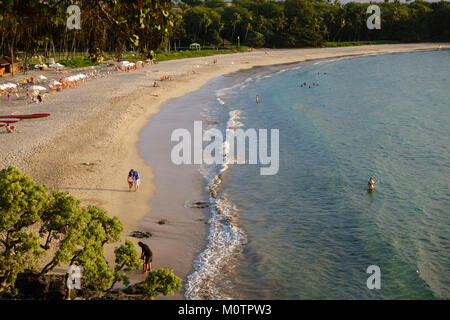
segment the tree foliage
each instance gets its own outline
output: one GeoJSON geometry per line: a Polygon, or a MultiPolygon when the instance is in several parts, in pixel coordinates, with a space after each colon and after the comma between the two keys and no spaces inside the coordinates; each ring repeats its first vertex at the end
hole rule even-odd
{"type": "Polygon", "coordinates": [[[322,46],[325,42],[348,41],[364,41],[389,40],[406,42],[413,41],[450,41],[449,25],[450,17],[450,3],[443,1],[432,3],[421,1],[406,3],[394,1],[376,4],[380,7],[382,26],[380,30],[369,30],[366,26],[366,20],[370,15],[365,12],[370,3],[360,3],[352,2],[345,4],[323,0],[291,0],[281,1],[259,0],[233,0],[231,4],[218,0],[194,1],[184,1],[182,17],[185,23],[185,34],[180,30],[175,38],[181,43],[187,44],[194,41],[206,44],[213,44],[206,32],[206,28],[201,29],[200,14],[211,16],[211,10],[220,16],[220,20],[208,28],[208,33],[214,27],[221,38],[237,44],[239,36],[240,43],[258,47],[289,47],[322,46]],[[193,12],[198,13],[195,19],[195,24],[192,17],[193,12]]]}
{"type": "Polygon", "coordinates": [[[40,185],[12,166],[0,172],[0,292],[8,291],[12,292],[18,274],[30,270],[35,272],[39,271],[43,275],[62,265],[79,265],[83,270],[82,286],[95,289],[100,296],[118,282],[129,283],[126,273],[138,269],[140,264],[136,250],[132,242],[128,240],[115,250],[115,266],[111,269],[104,255],[104,245],[118,242],[123,228],[122,224],[117,217],[110,218],[105,211],[94,206],[80,207],[80,201],[67,193],[57,191],[49,193],[44,185],[40,185]],[[45,266],[40,260],[45,257],[47,262],[45,266]]]}
{"type": "Polygon", "coordinates": [[[111,289],[116,282],[122,282],[126,285],[129,285],[129,280],[126,274],[127,272],[131,272],[139,268],[141,264],[141,260],[140,260],[132,241],[126,239],[126,243],[115,249],[115,254],[116,258],[115,261],[114,276],[115,278],[111,286],[111,289]]]}
{"type": "Polygon", "coordinates": [[[144,296],[152,300],[159,294],[163,294],[165,296],[174,294],[174,290],[181,291],[181,279],[174,274],[173,270],[161,268],[156,269],[156,270],[149,273],[144,283],[144,296]]]}
{"type": "Polygon", "coordinates": [[[24,51],[25,62],[40,49],[44,49],[48,57],[56,50],[69,52],[85,50],[95,60],[101,60],[104,51],[115,52],[118,59],[124,50],[135,50],[146,53],[163,49],[170,43],[186,46],[193,42],[216,46],[227,40],[235,44],[240,43],[254,46],[285,47],[322,46],[324,42],[389,40],[400,41],[450,41],[450,2],[444,1],[431,3],[420,0],[408,3],[396,1],[377,3],[381,10],[381,29],[369,30],[366,26],[367,15],[366,10],[370,3],[359,3],[351,2],[343,5],[336,1],[316,0],[288,0],[284,1],[262,0],[234,0],[230,3],[222,0],[194,0],[178,1],[179,8],[173,9],[171,0],[142,0],[136,1],[114,0],[97,1],[93,0],[74,1],[68,0],[1,0],[0,5],[0,52],[13,57],[16,50],[24,51]],[[70,30],[66,28],[67,8],[72,3],[81,7],[81,30],[70,30]]]}
{"type": "Polygon", "coordinates": [[[38,265],[39,259],[44,252],[40,246],[39,237],[36,233],[30,231],[29,228],[39,221],[44,212],[48,209],[51,199],[44,186],[40,186],[13,167],[9,167],[8,169],[0,171],[0,285],[0,292],[10,290],[16,279],[18,274],[27,269],[36,270],[38,265]]]}
{"type": "Polygon", "coordinates": [[[46,1],[32,0],[5,0],[0,2],[0,49],[4,54],[18,50],[23,50],[29,56],[33,55],[38,48],[51,46],[54,52],[56,46],[59,50],[72,51],[82,49],[88,51],[91,56],[97,59],[105,50],[114,51],[118,57],[126,48],[143,50],[147,48],[154,50],[164,47],[168,39],[169,29],[172,24],[171,0],[145,0],[135,1],[113,0],[98,1],[94,0],[75,1],[65,0],[50,0],[46,1]],[[68,16],[66,9],[72,4],[79,5],[81,12],[81,29],[67,30],[66,23],[68,16]]]}

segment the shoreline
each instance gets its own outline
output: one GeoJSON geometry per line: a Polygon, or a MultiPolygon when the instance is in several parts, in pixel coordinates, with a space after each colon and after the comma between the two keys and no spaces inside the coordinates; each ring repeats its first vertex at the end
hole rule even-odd
{"type": "MultiPolygon", "coordinates": [[[[339,57],[424,50],[449,49],[450,44],[430,44],[384,45],[315,49],[281,49],[271,50],[266,54],[264,50],[256,50],[252,52],[168,61],[129,73],[117,73],[103,79],[97,79],[86,83],[79,87],[49,97],[43,105],[26,106],[19,110],[24,113],[29,111],[38,112],[51,111],[52,116],[44,120],[19,123],[21,132],[17,135],[0,135],[8,153],[0,152],[1,168],[14,165],[39,182],[54,188],[69,192],[83,201],[83,205],[94,204],[103,208],[112,216],[118,216],[124,226],[122,241],[134,230],[149,231],[138,228],[143,219],[151,217],[156,221],[149,203],[158,187],[152,183],[155,177],[152,167],[146,164],[139,149],[140,135],[143,129],[150,125],[152,118],[169,100],[197,90],[209,81],[222,75],[257,66],[265,66],[339,57]],[[128,193],[126,182],[126,174],[130,168],[138,169],[143,181],[138,193],[128,193]],[[161,88],[152,88],[151,84],[159,79],[159,75],[171,75],[175,80],[160,83],[161,88]],[[219,60],[217,66],[209,63],[215,58],[219,60]],[[28,141],[37,137],[37,141],[28,141]]],[[[176,256],[183,252],[183,263],[191,268],[193,259],[198,253],[192,247],[187,253],[181,245],[173,248],[165,247],[169,252],[159,261],[154,258],[154,268],[171,266],[173,262],[168,261],[168,256],[176,256]]],[[[148,240],[156,258],[159,250],[167,240],[164,235],[164,228],[152,227],[153,237],[148,240]]],[[[182,225],[174,226],[174,232],[180,236],[176,241],[188,240],[189,235],[182,225]]],[[[132,282],[144,280],[140,273],[129,277],[132,282]]],[[[174,271],[184,282],[187,271],[177,272],[176,265],[174,271]]],[[[184,287],[181,292],[168,299],[183,299],[184,287]]],[[[17,110],[10,110],[1,103],[0,111],[9,113],[17,110]]],[[[111,259],[114,246],[110,246],[105,254],[111,259]]],[[[192,222],[191,226],[198,228],[198,222],[192,222]]],[[[132,238],[135,245],[139,239],[132,238]]]]}

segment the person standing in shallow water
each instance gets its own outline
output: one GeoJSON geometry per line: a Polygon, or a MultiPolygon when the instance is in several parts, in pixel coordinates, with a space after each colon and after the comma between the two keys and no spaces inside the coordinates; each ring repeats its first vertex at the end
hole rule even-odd
{"type": "Polygon", "coordinates": [[[259,95],[256,95],[256,103],[259,104],[259,95]]]}

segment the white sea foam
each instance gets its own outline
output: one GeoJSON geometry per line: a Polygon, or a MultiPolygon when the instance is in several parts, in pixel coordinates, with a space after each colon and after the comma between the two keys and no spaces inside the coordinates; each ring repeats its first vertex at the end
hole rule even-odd
{"type": "MultiPolygon", "coordinates": [[[[228,199],[221,189],[223,177],[230,165],[225,164],[221,166],[203,166],[200,170],[201,174],[209,181],[208,188],[210,194],[209,199],[211,216],[208,222],[208,229],[207,244],[205,250],[198,255],[194,262],[194,272],[187,277],[187,281],[185,289],[185,299],[232,299],[233,297],[223,295],[218,289],[217,284],[220,277],[224,276],[233,265],[228,262],[242,252],[243,244],[247,242],[245,233],[233,222],[237,212],[236,206],[228,199]]],[[[240,122],[242,110],[234,110],[229,113],[229,117],[226,128],[239,127],[244,125],[240,122]]],[[[224,141],[224,164],[230,155],[229,145],[229,141],[224,141]]]]}
{"type": "MultiPolygon", "coordinates": [[[[244,124],[240,121],[239,120],[241,119],[241,115],[242,111],[240,110],[234,110],[229,113],[229,119],[227,124],[227,128],[230,129],[236,129],[244,126],[244,124]]],[[[227,142],[226,140],[225,142],[227,142]]]]}

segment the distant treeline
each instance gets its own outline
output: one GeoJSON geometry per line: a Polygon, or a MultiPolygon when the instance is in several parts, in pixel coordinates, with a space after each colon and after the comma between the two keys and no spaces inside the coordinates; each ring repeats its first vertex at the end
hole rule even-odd
{"type": "Polygon", "coordinates": [[[319,46],[326,42],[392,40],[404,42],[431,41],[450,41],[450,3],[442,1],[435,3],[416,1],[409,4],[396,2],[374,3],[381,8],[381,30],[369,30],[366,25],[366,20],[371,15],[365,12],[370,3],[349,3],[343,6],[336,2],[331,3],[324,0],[292,0],[280,1],[258,0],[233,0],[231,5],[223,0],[182,0],[180,6],[183,12],[178,12],[175,16],[173,37],[184,43],[195,41],[201,44],[220,44],[225,38],[234,44],[241,43],[257,47],[288,47],[319,46]]]}
{"type": "Polygon", "coordinates": [[[370,15],[366,11],[369,4],[351,3],[343,5],[322,0],[288,0],[284,1],[262,0],[235,0],[228,2],[221,0],[181,0],[174,5],[171,0],[141,0],[137,1],[111,0],[98,1],[90,0],[0,0],[0,54],[12,56],[19,51],[27,58],[43,50],[46,56],[51,56],[55,51],[68,52],[86,51],[94,59],[101,57],[103,52],[115,52],[119,58],[124,50],[132,50],[146,53],[171,47],[187,47],[193,42],[208,46],[218,46],[223,44],[246,45],[256,47],[289,47],[320,46],[327,42],[356,41],[397,41],[406,42],[429,41],[450,41],[450,3],[444,1],[432,3],[417,1],[407,4],[396,2],[375,3],[381,8],[381,29],[368,30],[366,21],[370,15]],[[69,15],[66,11],[69,5],[78,5],[81,11],[81,29],[67,29],[69,15]]]}
{"type": "Polygon", "coordinates": [[[101,1],[93,0],[0,0],[0,53],[11,56],[16,52],[20,51],[24,53],[25,61],[43,49],[46,57],[51,56],[57,51],[72,52],[88,51],[89,55],[94,59],[99,59],[104,51],[115,52],[119,58],[124,50],[136,50],[144,52],[161,48],[167,43],[172,24],[172,4],[170,0],[141,0],[137,1],[115,0],[105,0],[101,1]],[[78,6],[80,14],[80,28],[68,28],[76,15],[74,11],[67,13],[67,9],[72,5],[78,6]]]}

